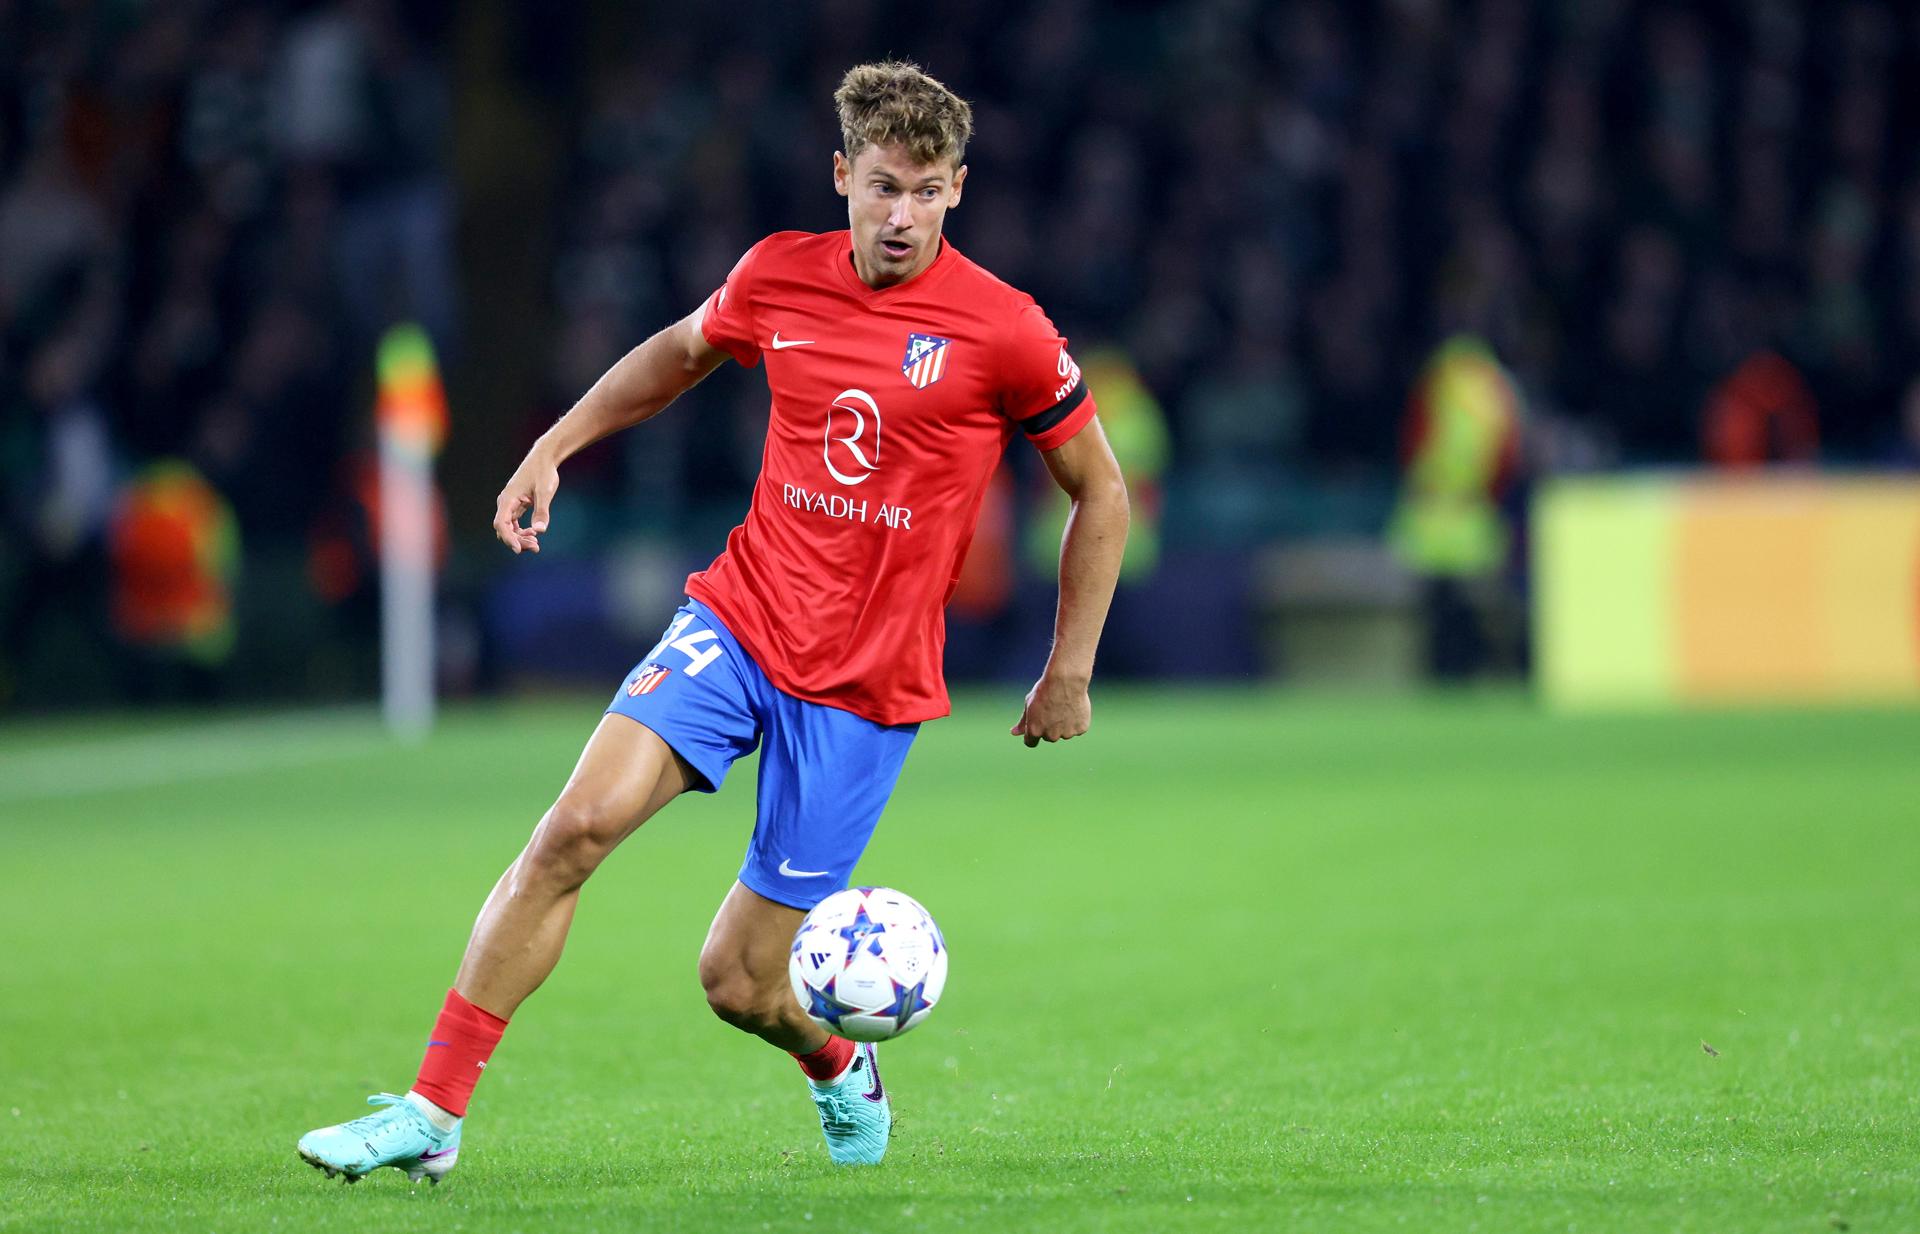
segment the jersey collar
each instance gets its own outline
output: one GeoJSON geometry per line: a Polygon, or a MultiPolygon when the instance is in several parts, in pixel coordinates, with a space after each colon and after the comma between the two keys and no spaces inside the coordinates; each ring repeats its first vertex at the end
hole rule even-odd
{"type": "Polygon", "coordinates": [[[932,263],[915,277],[904,282],[877,289],[869,286],[859,277],[852,260],[852,237],[851,230],[840,232],[846,243],[835,247],[833,264],[843,284],[856,299],[867,304],[885,303],[912,289],[923,289],[950,271],[958,262],[959,254],[949,239],[942,234],[941,250],[932,263]]]}

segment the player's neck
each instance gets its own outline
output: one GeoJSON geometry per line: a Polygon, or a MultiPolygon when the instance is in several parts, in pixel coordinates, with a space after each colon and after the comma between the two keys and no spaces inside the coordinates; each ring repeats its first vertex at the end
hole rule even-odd
{"type": "Polygon", "coordinates": [[[863,266],[858,245],[849,245],[849,257],[857,278],[871,290],[878,291],[907,284],[932,269],[944,253],[945,245],[944,235],[938,239],[931,255],[923,265],[905,276],[883,283],[875,283],[877,273],[863,266]]]}

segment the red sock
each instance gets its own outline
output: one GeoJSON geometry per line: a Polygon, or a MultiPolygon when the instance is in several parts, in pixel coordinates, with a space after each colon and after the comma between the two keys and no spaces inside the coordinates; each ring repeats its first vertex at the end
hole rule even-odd
{"type": "Polygon", "coordinates": [[[436,1021],[413,1089],[456,1116],[464,1117],[475,1086],[509,1022],[468,1002],[457,990],[450,990],[436,1021]]]}
{"type": "Polygon", "coordinates": [[[817,1051],[807,1054],[793,1054],[802,1070],[813,1080],[820,1082],[833,1080],[843,1073],[851,1062],[855,1047],[851,1040],[837,1036],[830,1036],[827,1043],[817,1051]]]}

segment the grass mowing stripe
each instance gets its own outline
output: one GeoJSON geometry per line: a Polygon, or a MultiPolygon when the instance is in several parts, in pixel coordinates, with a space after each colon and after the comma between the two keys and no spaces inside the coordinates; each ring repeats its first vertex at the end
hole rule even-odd
{"type": "Polygon", "coordinates": [[[357,755],[377,749],[389,741],[370,712],[354,710],[270,714],[242,721],[175,721],[176,726],[162,731],[121,732],[106,736],[62,735],[74,731],[71,725],[56,727],[54,734],[19,737],[0,729],[0,804],[158,787],[193,781],[278,770],[357,755]]]}

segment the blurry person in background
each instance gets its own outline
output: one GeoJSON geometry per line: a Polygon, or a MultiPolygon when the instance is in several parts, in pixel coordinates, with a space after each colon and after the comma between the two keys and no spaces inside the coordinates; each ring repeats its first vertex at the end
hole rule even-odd
{"type": "Polygon", "coordinates": [[[118,497],[109,533],[112,568],[112,612],[115,629],[143,664],[135,684],[138,693],[150,699],[208,699],[217,692],[217,673],[234,646],[233,592],[239,566],[239,531],[231,507],[190,465],[175,460],[154,464],[127,484],[118,497]]]}
{"type": "Polygon", "coordinates": [[[0,701],[5,701],[19,685],[19,674],[37,669],[71,677],[71,698],[91,694],[85,683],[100,658],[96,641],[102,636],[102,537],[112,505],[116,465],[105,412],[88,390],[99,344],[89,337],[82,317],[43,346],[28,360],[23,404],[0,432],[0,513],[9,529],[10,550],[0,555],[0,701]]]}
{"type": "Polygon", "coordinates": [[[1441,680],[1462,680],[1486,668],[1490,658],[1485,583],[1496,582],[1507,560],[1511,534],[1499,507],[1499,496],[1514,477],[1519,458],[1520,397],[1508,375],[1485,343],[1471,336],[1456,336],[1443,344],[1425,366],[1413,390],[1403,428],[1404,483],[1388,539],[1402,563],[1421,579],[1421,602],[1427,629],[1429,671],[1441,680]]]}
{"type": "Polygon", "coordinates": [[[105,276],[110,244],[110,222],[82,182],[61,135],[50,122],[34,138],[15,182],[0,191],[0,327],[8,337],[48,338],[86,285],[99,283],[105,276]]]}
{"type": "Polygon", "coordinates": [[[1773,463],[1811,464],[1818,461],[1819,447],[1818,411],[1811,391],[1795,366],[1775,352],[1761,351],[1750,357],[1714,390],[1704,410],[1703,430],[1706,461],[1719,468],[1746,469],[1773,463]]]}
{"type": "MultiPolygon", "coordinates": [[[[1170,454],[1169,435],[1161,406],[1146,387],[1128,355],[1118,347],[1102,346],[1088,352],[1081,368],[1088,387],[1101,390],[1101,424],[1125,478],[1130,506],[1129,532],[1120,575],[1122,583],[1136,583],[1151,575],[1159,562],[1159,517],[1164,478],[1170,454]]],[[[1043,578],[1057,569],[1059,545],[1074,506],[1044,472],[1036,474],[1035,508],[1026,539],[1028,566],[1043,578]]]]}

